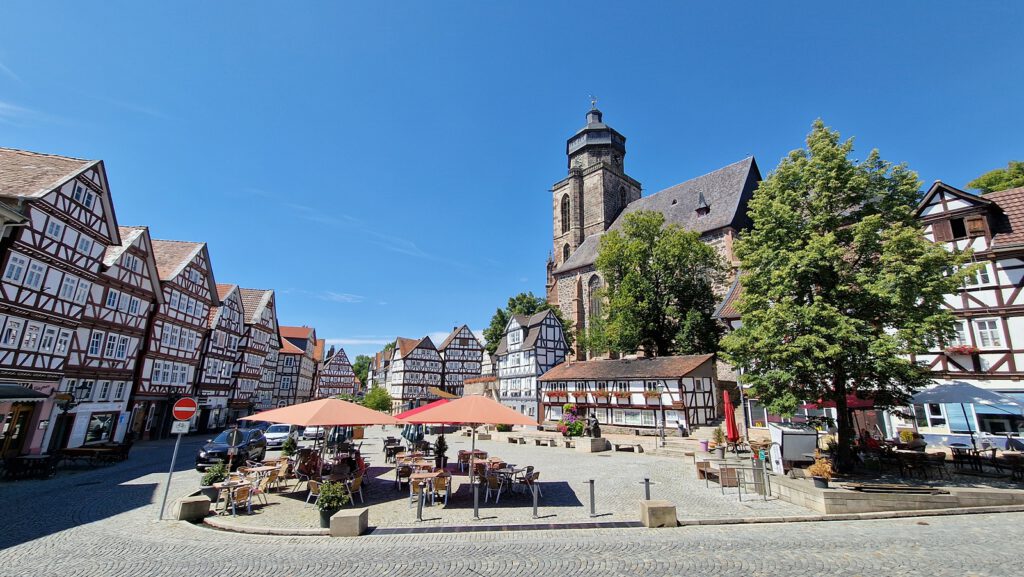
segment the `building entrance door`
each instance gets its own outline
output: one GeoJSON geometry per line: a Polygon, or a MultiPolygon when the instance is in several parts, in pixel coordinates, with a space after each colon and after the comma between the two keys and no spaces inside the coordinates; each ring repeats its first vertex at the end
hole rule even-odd
{"type": "Polygon", "coordinates": [[[11,457],[21,454],[24,443],[29,434],[28,422],[36,405],[25,403],[17,403],[12,406],[11,410],[4,418],[0,440],[0,456],[11,457]]]}

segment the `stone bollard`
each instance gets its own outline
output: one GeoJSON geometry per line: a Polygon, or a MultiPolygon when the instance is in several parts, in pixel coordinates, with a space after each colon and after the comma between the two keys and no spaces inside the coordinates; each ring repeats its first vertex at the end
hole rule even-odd
{"type": "Polygon", "coordinates": [[[650,528],[676,527],[678,523],[676,516],[676,506],[667,500],[642,500],[640,503],[640,520],[643,526],[650,528]]]}
{"type": "Polygon", "coordinates": [[[174,510],[173,518],[177,520],[192,521],[199,521],[206,517],[210,512],[211,500],[207,497],[202,495],[185,497],[177,501],[174,510]]]}
{"type": "Polygon", "coordinates": [[[360,509],[344,509],[340,510],[331,517],[329,533],[331,537],[346,537],[359,536],[367,531],[368,525],[368,508],[360,509]]]}

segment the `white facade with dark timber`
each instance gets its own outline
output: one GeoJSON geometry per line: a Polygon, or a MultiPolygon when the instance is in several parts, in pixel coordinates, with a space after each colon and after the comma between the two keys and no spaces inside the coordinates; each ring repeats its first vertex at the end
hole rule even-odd
{"type": "Polygon", "coordinates": [[[440,388],[443,368],[442,359],[430,338],[426,337],[418,340],[399,337],[393,350],[387,378],[389,392],[392,398],[394,411],[400,411],[427,403],[438,398],[430,392],[429,387],[440,388]]]}
{"type": "MultiPolygon", "coordinates": [[[[933,371],[938,386],[955,381],[961,381],[1024,401],[1024,285],[1024,187],[975,196],[938,181],[928,190],[917,211],[927,239],[942,244],[952,251],[973,250],[973,261],[982,268],[955,294],[947,295],[945,304],[957,317],[954,339],[939,349],[914,355],[913,359],[933,371]]],[[[930,442],[956,439],[955,435],[967,435],[969,430],[999,435],[1024,432],[1024,418],[1004,409],[979,405],[967,405],[966,417],[959,405],[916,405],[914,409],[919,430],[928,436],[930,442]]],[[[893,416],[895,427],[914,425],[893,416]]],[[[997,436],[993,442],[1006,442],[997,436]]]]}
{"type": "Polygon", "coordinates": [[[278,352],[276,372],[277,386],[273,403],[279,407],[311,401],[315,371],[314,351],[316,344],[315,330],[310,327],[279,326],[282,345],[278,352]]]}
{"type": "Polygon", "coordinates": [[[73,339],[95,284],[100,280],[102,261],[107,247],[120,245],[121,241],[115,219],[103,162],[78,159],[0,148],[0,218],[4,223],[4,235],[1,240],[3,276],[0,280],[0,380],[24,386],[51,397],[32,403],[0,403],[0,418],[4,419],[0,456],[40,451],[50,424],[48,420],[53,408],[53,394],[58,392],[73,339]]]}
{"type": "Polygon", "coordinates": [[[680,425],[688,429],[712,423],[716,415],[716,371],[714,354],[701,355],[569,362],[560,364],[541,376],[541,407],[545,422],[556,422],[562,418],[563,405],[573,403],[586,414],[593,414],[606,432],[629,433],[638,430],[656,431],[663,426],[673,433],[680,425]]]}
{"type": "Polygon", "coordinates": [[[448,393],[458,396],[463,396],[463,384],[466,379],[480,376],[481,372],[484,347],[466,324],[455,328],[437,349],[443,362],[442,389],[448,393]]]}
{"type": "Polygon", "coordinates": [[[217,291],[206,243],[159,240],[152,240],[162,291],[163,304],[153,313],[149,326],[149,335],[137,379],[132,401],[132,430],[141,438],[163,437],[168,434],[171,422],[170,407],[177,398],[193,394],[200,366],[203,340],[209,330],[209,317],[211,309],[217,301],[217,291]]]}
{"type": "Polygon", "coordinates": [[[146,337],[147,322],[152,311],[162,297],[148,229],[144,227],[119,227],[121,245],[107,247],[100,273],[92,285],[80,325],[75,331],[61,389],[74,394],[78,404],[66,412],[55,407],[50,417],[47,440],[43,443],[49,450],[122,440],[126,437],[129,399],[133,387],[139,354],[146,337]]]}
{"type": "Polygon", "coordinates": [[[343,348],[336,349],[332,347],[318,372],[316,398],[327,398],[342,394],[356,396],[359,392],[356,385],[356,377],[348,358],[343,348]]]}
{"type": "Polygon", "coordinates": [[[212,308],[209,317],[209,330],[203,344],[203,359],[195,393],[200,409],[194,421],[194,426],[200,430],[205,430],[223,427],[228,423],[228,404],[235,375],[239,368],[240,341],[244,330],[242,301],[239,286],[231,284],[217,284],[218,304],[212,308]]]}
{"type": "Polygon", "coordinates": [[[254,409],[265,410],[272,408],[276,379],[277,351],[281,346],[276,310],[275,294],[273,290],[240,288],[240,292],[244,315],[244,332],[240,342],[239,361],[239,369],[236,373],[229,405],[232,414],[235,418],[247,415],[254,409]]]}
{"type": "Polygon", "coordinates": [[[495,352],[498,383],[498,398],[501,403],[540,421],[538,377],[564,361],[569,353],[562,325],[553,311],[548,310],[529,316],[513,316],[507,324],[505,333],[495,352]]]}

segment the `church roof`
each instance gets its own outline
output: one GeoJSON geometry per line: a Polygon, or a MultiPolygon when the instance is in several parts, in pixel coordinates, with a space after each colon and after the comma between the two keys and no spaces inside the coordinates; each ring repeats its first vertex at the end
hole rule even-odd
{"type": "MultiPolygon", "coordinates": [[[[623,226],[625,215],[640,210],[656,211],[664,214],[666,224],[676,224],[687,230],[698,232],[702,234],[726,227],[744,228],[750,223],[743,208],[752,195],[761,177],[754,158],[749,157],[699,177],[684,182],[632,202],[622,211],[608,230],[617,230],[623,226]],[[698,208],[708,208],[706,214],[698,215],[698,208]]],[[[593,265],[597,255],[602,232],[588,237],[554,273],[562,273],[593,265]]]]}

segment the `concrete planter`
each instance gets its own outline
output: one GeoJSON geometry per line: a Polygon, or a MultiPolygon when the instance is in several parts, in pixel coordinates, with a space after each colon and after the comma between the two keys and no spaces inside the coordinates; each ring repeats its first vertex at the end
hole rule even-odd
{"type": "Polygon", "coordinates": [[[819,477],[815,476],[816,477],[812,477],[813,483],[816,488],[824,489],[828,488],[829,480],[823,477],[819,477]]]}
{"type": "Polygon", "coordinates": [[[342,509],[338,508],[339,509],[319,510],[319,515],[320,527],[329,529],[331,526],[331,517],[337,513],[342,509]]]}

